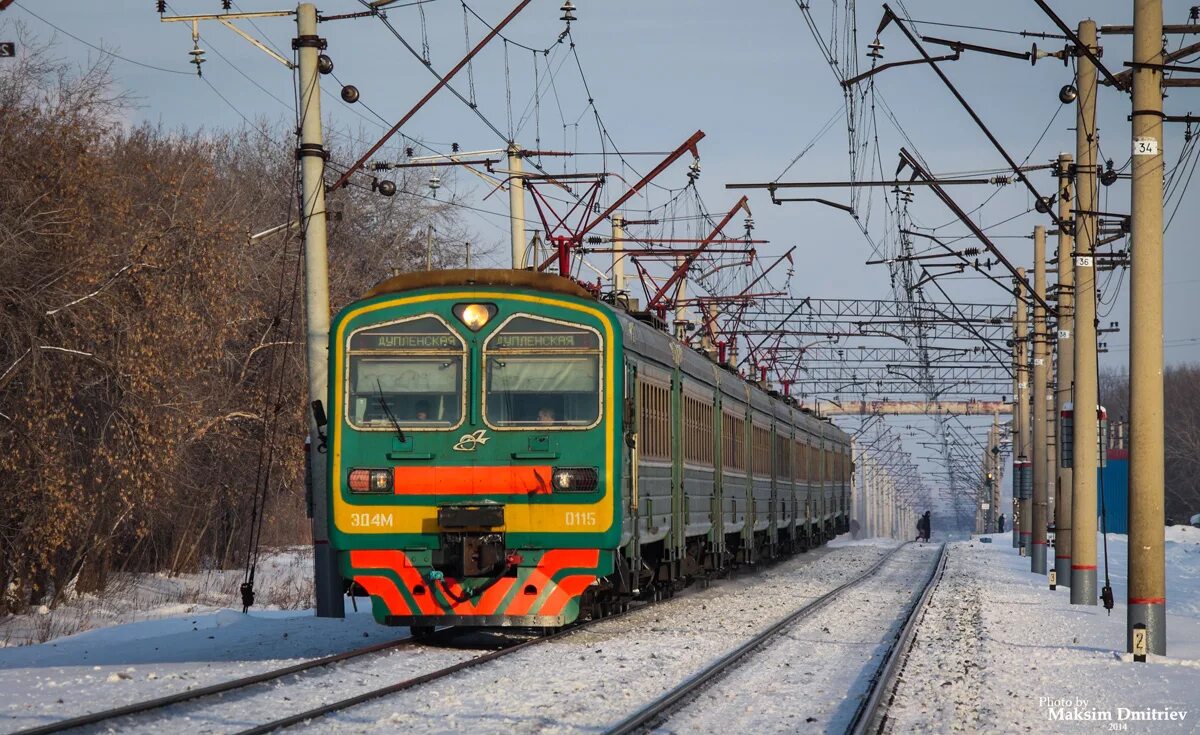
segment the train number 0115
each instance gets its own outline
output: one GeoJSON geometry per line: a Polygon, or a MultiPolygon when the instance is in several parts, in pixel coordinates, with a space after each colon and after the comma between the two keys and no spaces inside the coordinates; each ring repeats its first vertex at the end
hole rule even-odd
{"type": "Polygon", "coordinates": [[[597,523],[597,517],[595,512],[581,512],[569,511],[565,513],[564,522],[566,526],[576,527],[585,526],[595,526],[597,523]]]}

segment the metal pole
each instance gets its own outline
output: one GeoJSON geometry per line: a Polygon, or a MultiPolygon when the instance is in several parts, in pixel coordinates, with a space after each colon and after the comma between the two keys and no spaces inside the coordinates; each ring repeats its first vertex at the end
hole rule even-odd
{"type": "MultiPolygon", "coordinates": [[[[1091,212],[1097,211],[1096,172],[1097,131],[1095,126],[1097,85],[1096,68],[1088,57],[1082,56],[1077,59],[1077,105],[1076,254],[1074,260],[1076,292],[1075,331],[1075,386],[1073,406],[1073,467],[1071,573],[1071,604],[1093,605],[1097,603],[1096,566],[1098,435],[1098,383],[1096,353],[1095,274],[1093,258],[1097,219],[1091,212]]],[[[1094,50],[1096,46],[1096,23],[1086,19],[1080,23],[1078,33],[1081,42],[1094,50]]]]}
{"type": "MultiPolygon", "coordinates": [[[[1067,405],[1073,402],[1074,362],[1074,292],[1073,237],[1068,227],[1059,227],[1056,253],[1058,284],[1057,376],[1055,383],[1055,403],[1054,420],[1057,427],[1067,405]]],[[[1055,565],[1058,586],[1070,586],[1071,573],[1073,470],[1061,461],[1062,447],[1071,439],[1057,431],[1060,460],[1057,464],[1057,501],[1055,505],[1055,524],[1056,530],[1055,565]]],[[[1058,160],[1058,203],[1060,222],[1071,221],[1071,207],[1073,201],[1071,168],[1074,160],[1070,153],[1061,153],[1058,160]]]]}
{"type": "Polygon", "coordinates": [[[466,269],[471,269],[471,243],[466,241],[465,246],[465,265],[466,269]]]}
{"type": "Polygon", "coordinates": [[[525,196],[525,187],[523,175],[523,161],[519,147],[514,143],[510,143],[507,150],[508,159],[511,242],[512,269],[525,269],[528,265],[528,261],[525,237],[525,218],[524,214],[525,196]]]}
{"type": "MultiPolygon", "coordinates": [[[[1046,554],[1048,514],[1046,453],[1048,441],[1046,421],[1047,373],[1048,347],[1046,329],[1046,310],[1036,298],[1032,304],[1033,316],[1032,345],[1032,408],[1031,412],[1032,434],[1032,524],[1031,572],[1035,574],[1047,574],[1046,554]]],[[[1044,300],[1046,295],[1045,227],[1039,225],[1034,227],[1034,292],[1044,300]]]]}
{"type": "MultiPolygon", "coordinates": [[[[330,321],[325,186],[323,178],[325,157],[320,102],[318,60],[320,40],[317,34],[317,13],[314,5],[302,2],[297,9],[297,21],[301,120],[299,154],[301,161],[302,192],[301,213],[305,255],[305,292],[307,335],[308,405],[317,400],[328,402],[328,338],[330,321]]],[[[315,593],[318,617],[344,618],[344,598],[337,556],[330,545],[329,500],[327,482],[328,469],[325,460],[318,454],[311,463],[313,495],[312,532],[314,548],[315,593]]],[[[307,416],[311,446],[320,448],[323,444],[313,412],[309,409],[307,416]]]]}
{"type": "Polygon", "coordinates": [[[426,271],[432,271],[433,251],[433,226],[428,224],[426,234],[426,271]]]}
{"type": "Polygon", "coordinates": [[[1014,340],[1015,376],[1017,387],[1014,403],[1014,476],[1013,481],[1014,493],[1017,503],[1019,546],[1023,555],[1030,553],[1032,534],[1031,494],[1032,484],[1029,474],[1031,469],[1030,448],[1029,356],[1027,332],[1028,306],[1024,287],[1025,279],[1025,268],[1018,268],[1018,278],[1015,283],[1014,340]]]}
{"type": "Polygon", "coordinates": [[[1134,12],[1132,128],[1132,223],[1130,315],[1130,348],[1129,577],[1127,619],[1127,650],[1134,651],[1134,629],[1139,623],[1145,626],[1146,652],[1166,655],[1164,526],[1163,293],[1163,227],[1162,72],[1152,65],[1163,63],[1163,13],[1161,0],[1134,0],[1134,12]]]}
{"type": "Polygon", "coordinates": [[[614,292],[622,292],[626,290],[625,262],[623,252],[625,234],[624,233],[624,217],[616,213],[611,219],[612,231],[612,280],[614,292]]]}

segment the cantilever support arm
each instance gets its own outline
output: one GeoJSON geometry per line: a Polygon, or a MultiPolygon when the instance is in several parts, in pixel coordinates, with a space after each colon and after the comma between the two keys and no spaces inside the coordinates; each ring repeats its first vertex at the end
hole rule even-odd
{"type": "Polygon", "coordinates": [[[647,308],[651,309],[658,306],[670,288],[679,282],[686,274],[688,270],[698,257],[714,241],[720,236],[723,230],[739,210],[745,210],[749,215],[748,197],[743,195],[716,226],[709,235],[700,242],[697,247],[685,256],[683,260],[668,279],[647,303],[647,308]]]}
{"type": "Polygon", "coordinates": [[[391,128],[359,159],[347,169],[329,189],[335,190],[347,185],[350,177],[364,166],[371,157],[393,136],[431,99],[495,37],[499,34],[504,27],[532,1],[530,0],[520,0],[516,7],[485,36],[464,58],[444,76],[440,77],[437,83],[391,128]]]}

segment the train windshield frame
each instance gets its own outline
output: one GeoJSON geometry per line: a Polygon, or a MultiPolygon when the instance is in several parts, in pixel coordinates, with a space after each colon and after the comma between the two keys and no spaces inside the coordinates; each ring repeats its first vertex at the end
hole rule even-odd
{"type": "Polygon", "coordinates": [[[518,313],[510,316],[491,333],[484,344],[482,354],[483,388],[483,418],[488,427],[499,430],[584,430],[593,428],[600,423],[604,386],[602,362],[603,343],[599,332],[589,326],[526,313],[518,313]]]}
{"type": "Polygon", "coordinates": [[[344,415],[349,426],[361,431],[394,431],[397,424],[407,431],[440,431],[456,429],[465,422],[468,390],[465,366],[469,364],[467,343],[444,319],[435,314],[424,314],[379,324],[372,324],[351,332],[346,343],[347,358],[344,415]]]}

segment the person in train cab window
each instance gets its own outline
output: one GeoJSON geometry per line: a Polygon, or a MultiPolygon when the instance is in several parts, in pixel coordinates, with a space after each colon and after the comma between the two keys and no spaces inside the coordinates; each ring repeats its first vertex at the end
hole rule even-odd
{"type": "Polygon", "coordinates": [[[415,414],[414,419],[417,421],[428,421],[430,418],[430,407],[428,402],[424,400],[418,400],[415,405],[415,414]]]}
{"type": "Polygon", "coordinates": [[[1002,512],[999,516],[997,520],[997,533],[1004,533],[1005,529],[1005,516],[1002,512]]]}
{"type": "Polygon", "coordinates": [[[539,409],[537,416],[537,422],[540,424],[547,425],[555,423],[556,419],[554,409],[547,406],[539,409]]]}

